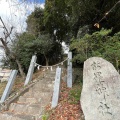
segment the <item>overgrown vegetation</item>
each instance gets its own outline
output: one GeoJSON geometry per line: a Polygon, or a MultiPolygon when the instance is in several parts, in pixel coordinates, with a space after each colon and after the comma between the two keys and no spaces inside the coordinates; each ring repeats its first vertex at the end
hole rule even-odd
{"type": "MultiPolygon", "coordinates": [[[[12,44],[11,49],[15,54],[16,56],[19,60],[22,65],[22,66],[24,70],[24,72],[27,72],[30,62],[32,55],[36,54],[38,58],[37,62],[42,65],[49,65],[55,63],[55,62],[60,60],[62,57],[62,48],[61,44],[57,42],[53,42],[53,41],[48,34],[44,35],[40,35],[40,36],[36,38],[33,34],[27,33],[22,33],[22,34],[17,36],[15,40],[13,46],[12,44]]],[[[4,61],[7,65],[11,65],[9,66],[13,69],[17,68],[17,65],[13,62],[15,61],[4,61]]]]}
{"type": "Polygon", "coordinates": [[[54,64],[54,63],[59,61],[62,57],[62,49],[61,44],[64,40],[67,44],[71,44],[71,49],[74,53],[74,57],[73,61],[82,66],[83,62],[88,58],[94,56],[100,56],[108,60],[114,64],[117,69],[119,69],[120,63],[119,51],[120,45],[119,46],[120,26],[119,22],[120,18],[120,5],[118,0],[113,0],[107,1],[103,0],[101,1],[91,0],[87,1],[79,0],[63,0],[65,1],[57,0],[52,1],[45,1],[45,8],[41,9],[40,7],[36,7],[34,11],[28,16],[26,20],[27,26],[26,32],[19,34],[19,33],[15,35],[15,38],[12,38],[12,41],[10,45],[8,43],[8,39],[10,36],[13,29],[13,25],[9,32],[1,18],[3,24],[5,32],[5,37],[2,38],[0,37],[1,42],[6,54],[6,58],[4,59],[4,63],[10,66],[11,69],[19,69],[20,74],[24,77],[24,72],[26,72],[28,68],[32,54],[36,54],[38,59],[37,63],[44,65],[54,64]],[[101,30],[103,26],[106,30],[101,30]],[[112,29],[108,31],[107,29],[112,29]]]}
{"type": "Polygon", "coordinates": [[[68,101],[72,104],[78,104],[80,102],[80,98],[82,87],[82,83],[80,84],[73,84],[73,87],[71,91],[70,89],[69,96],[70,101],[68,101]]]}
{"type": "Polygon", "coordinates": [[[80,95],[82,87],[81,85],[83,85],[78,81],[80,80],[76,80],[76,83],[74,84],[72,88],[67,88],[66,83],[62,81],[61,88],[60,96],[58,104],[56,108],[52,109],[51,110],[51,105],[46,106],[45,112],[42,118],[42,120],[50,120],[63,119],[63,120],[67,119],[71,120],[74,119],[72,120],[77,120],[81,118],[82,114],[82,112],[80,106],[80,95]]]}
{"type": "Polygon", "coordinates": [[[3,93],[7,83],[6,81],[1,83],[0,84],[0,97],[1,97],[3,93]]]}
{"type": "Polygon", "coordinates": [[[101,31],[93,33],[92,35],[86,34],[84,37],[76,39],[73,39],[71,44],[70,48],[73,52],[74,55],[73,59],[73,63],[74,62],[78,64],[83,64],[85,60],[89,58],[90,57],[99,56],[97,57],[102,57],[114,64],[114,65],[118,71],[120,68],[120,53],[119,55],[120,51],[120,32],[117,33],[113,36],[109,36],[109,35],[111,32],[111,30],[107,30],[103,29],[101,31]]]}

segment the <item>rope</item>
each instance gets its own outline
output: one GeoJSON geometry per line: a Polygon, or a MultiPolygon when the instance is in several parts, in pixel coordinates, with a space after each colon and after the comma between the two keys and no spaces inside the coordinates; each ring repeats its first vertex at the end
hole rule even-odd
{"type": "Polygon", "coordinates": [[[98,22],[93,25],[98,28],[100,27],[99,24],[102,20],[106,19],[106,18],[110,12],[112,12],[113,9],[119,4],[120,4],[120,0],[109,10],[109,11],[105,13],[105,14],[98,22]]]}
{"type": "Polygon", "coordinates": [[[38,71],[40,67],[43,67],[48,69],[50,67],[52,71],[52,67],[60,65],[63,65],[64,62],[68,60],[68,58],[66,58],[66,59],[59,63],[51,66],[43,66],[37,63],[33,62],[35,65],[35,67],[38,66],[37,69],[38,67],[38,71]]]}

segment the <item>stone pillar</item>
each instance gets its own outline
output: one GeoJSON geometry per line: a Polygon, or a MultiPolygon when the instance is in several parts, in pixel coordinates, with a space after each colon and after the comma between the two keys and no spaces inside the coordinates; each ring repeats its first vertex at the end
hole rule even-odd
{"type": "Polygon", "coordinates": [[[50,107],[55,108],[56,107],[58,103],[60,90],[61,78],[61,68],[57,68],[56,70],[56,74],[54,86],[54,90],[52,100],[52,106],[50,107]]]}
{"type": "Polygon", "coordinates": [[[68,61],[67,74],[67,87],[72,88],[72,61],[71,63],[72,57],[72,52],[69,52],[68,55],[68,61]]]}
{"type": "Polygon", "coordinates": [[[37,58],[36,55],[33,55],[32,58],[28,71],[24,85],[24,86],[28,84],[32,79],[33,71],[34,73],[34,67],[36,66],[34,66],[36,62],[37,58]]]}
{"type": "Polygon", "coordinates": [[[10,93],[14,83],[16,76],[18,71],[17,70],[13,70],[10,75],[10,76],[8,80],[8,82],[2,96],[1,99],[0,103],[3,103],[8,97],[10,93]]]}

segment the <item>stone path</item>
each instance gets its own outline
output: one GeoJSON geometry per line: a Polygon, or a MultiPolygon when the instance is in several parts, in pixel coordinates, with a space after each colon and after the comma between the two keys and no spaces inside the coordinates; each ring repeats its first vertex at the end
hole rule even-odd
{"type": "Polygon", "coordinates": [[[0,115],[0,120],[40,120],[42,119],[42,115],[44,112],[44,108],[47,104],[51,102],[52,98],[53,91],[53,87],[55,78],[55,71],[50,71],[52,72],[46,72],[45,76],[42,78],[40,77],[38,82],[33,86],[25,93],[21,96],[19,97],[18,101],[15,102],[10,104],[9,110],[7,111],[1,112],[0,115]]]}

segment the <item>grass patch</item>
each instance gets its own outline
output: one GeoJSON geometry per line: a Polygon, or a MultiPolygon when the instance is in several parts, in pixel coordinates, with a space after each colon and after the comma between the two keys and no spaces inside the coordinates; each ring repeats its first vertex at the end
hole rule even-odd
{"type": "Polygon", "coordinates": [[[0,97],[1,97],[3,93],[7,83],[7,81],[0,83],[0,97]]]}
{"type": "Polygon", "coordinates": [[[73,84],[73,88],[70,90],[69,95],[69,102],[72,104],[78,104],[80,102],[80,98],[82,89],[82,81],[78,79],[79,80],[75,80],[77,81],[73,84]]]}
{"type": "Polygon", "coordinates": [[[49,116],[49,114],[47,113],[43,115],[42,116],[42,120],[48,120],[49,116]]]}
{"type": "Polygon", "coordinates": [[[15,92],[21,88],[24,87],[24,81],[22,77],[17,77],[15,80],[14,85],[13,85],[11,94],[15,92]]]}

